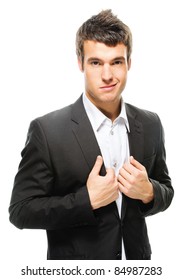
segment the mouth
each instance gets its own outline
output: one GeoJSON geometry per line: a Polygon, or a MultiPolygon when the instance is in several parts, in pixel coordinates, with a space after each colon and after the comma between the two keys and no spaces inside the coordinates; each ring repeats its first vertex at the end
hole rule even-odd
{"type": "Polygon", "coordinates": [[[114,89],[117,84],[117,83],[113,84],[100,87],[100,89],[106,91],[110,91],[114,89]]]}

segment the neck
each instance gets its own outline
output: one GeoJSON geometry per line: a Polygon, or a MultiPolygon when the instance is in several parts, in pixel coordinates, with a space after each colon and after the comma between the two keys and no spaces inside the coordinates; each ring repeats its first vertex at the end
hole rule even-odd
{"type": "Polygon", "coordinates": [[[89,100],[107,117],[113,122],[119,115],[121,111],[122,101],[122,97],[121,95],[117,97],[112,99],[113,100],[99,100],[95,98],[92,98],[91,95],[86,92],[86,95],[89,100]]]}
{"type": "Polygon", "coordinates": [[[102,113],[110,119],[113,123],[115,119],[119,116],[121,109],[122,99],[116,104],[105,104],[107,103],[96,105],[96,106],[102,113]]]}

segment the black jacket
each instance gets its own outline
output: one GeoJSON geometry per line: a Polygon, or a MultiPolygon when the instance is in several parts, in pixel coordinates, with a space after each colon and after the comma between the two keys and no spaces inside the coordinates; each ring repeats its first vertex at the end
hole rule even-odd
{"type": "MultiPolygon", "coordinates": [[[[165,151],[162,125],[157,115],[153,113],[139,109],[126,103],[126,110],[129,122],[130,130],[128,134],[131,155],[146,167],[150,179],[154,188],[155,200],[146,205],[138,200],[131,199],[123,195],[122,212],[122,218],[119,217],[117,207],[115,202],[94,211],[92,210],[86,185],[87,178],[95,162],[97,155],[101,154],[98,144],[80,97],[75,104],[51,113],[37,119],[32,122],[29,129],[26,145],[23,151],[18,173],[15,178],[10,207],[10,221],[19,228],[46,229],[48,238],[48,259],[121,259],[121,237],[123,237],[127,259],[150,259],[151,252],[145,220],[146,216],[155,214],[166,209],[170,205],[173,195],[173,191],[165,160],[165,151]]],[[[103,165],[101,175],[105,175],[105,169],[103,165]]]]}

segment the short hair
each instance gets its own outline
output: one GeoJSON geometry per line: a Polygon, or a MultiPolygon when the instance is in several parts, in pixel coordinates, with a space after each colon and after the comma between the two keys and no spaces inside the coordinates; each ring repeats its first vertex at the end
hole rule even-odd
{"type": "Polygon", "coordinates": [[[110,9],[101,11],[99,14],[93,16],[83,23],[78,30],[76,34],[76,52],[77,56],[81,59],[83,65],[84,59],[84,41],[90,40],[98,42],[103,43],[108,46],[115,46],[119,43],[123,43],[127,48],[127,61],[130,58],[132,50],[132,34],[129,27],[120,20],[117,16],[113,15],[112,11],[110,9]]]}

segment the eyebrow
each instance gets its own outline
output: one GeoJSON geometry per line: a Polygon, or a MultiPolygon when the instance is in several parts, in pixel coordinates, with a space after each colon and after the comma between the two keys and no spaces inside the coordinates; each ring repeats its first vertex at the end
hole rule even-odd
{"type": "MultiPolygon", "coordinates": [[[[100,58],[96,57],[90,57],[88,60],[88,62],[97,61],[104,61],[100,58]]],[[[120,60],[125,61],[126,60],[125,57],[121,56],[117,57],[116,57],[110,60],[112,61],[110,62],[120,60]]]]}
{"type": "Polygon", "coordinates": [[[90,57],[88,60],[88,62],[91,62],[97,60],[103,60],[97,57],[90,57]]]}
{"type": "Polygon", "coordinates": [[[121,56],[114,58],[112,61],[120,60],[125,61],[126,60],[125,57],[121,56]]]}

